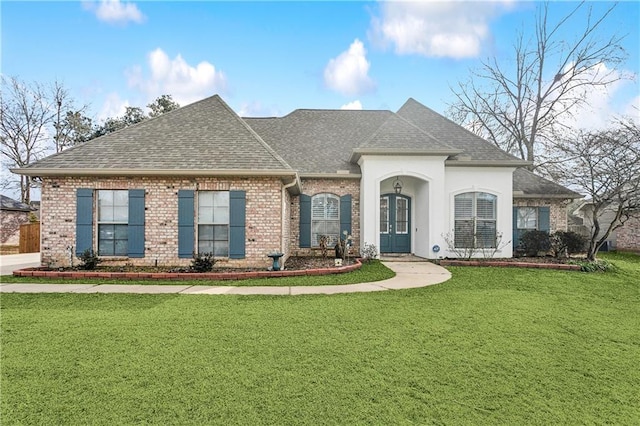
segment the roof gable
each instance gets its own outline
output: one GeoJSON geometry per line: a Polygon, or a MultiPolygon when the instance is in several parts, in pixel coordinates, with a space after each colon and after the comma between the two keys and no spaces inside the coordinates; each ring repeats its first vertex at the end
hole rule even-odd
{"type": "Polygon", "coordinates": [[[168,170],[180,171],[199,170],[223,171],[228,170],[275,171],[292,170],[290,166],[241,119],[235,114],[219,96],[215,95],[157,117],[95,139],[32,164],[22,169],[48,169],[93,170],[98,169],[119,170],[157,171],[168,170]]]}
{"type": "Polygon", "coordinates": [[[413,99],[409,98],[397,113],[404,118],[432,136],[452,147],[462,151],[458,156],[450,159],[454,161],[459,160],[488,162],[512,162],[516,165],[524,165],[526,162],[505,152],[488,141],[482,138],[413,99]]]}

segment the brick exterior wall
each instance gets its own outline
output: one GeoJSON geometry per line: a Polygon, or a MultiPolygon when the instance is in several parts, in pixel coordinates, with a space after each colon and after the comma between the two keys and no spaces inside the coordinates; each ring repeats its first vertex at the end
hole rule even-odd
{"type": "MultiPolygon", "coordinates": [[[[351,194],[352,198],[352,217],[351,230],[353,245],[353,253],[359,256],[360,219],[359,215],[360,207],[360,179],[308,179],[302,179],[302,193],[311,196],[321,193],[331,193],[340,196],[351,194]]],[[[292,255],[299,256],[320,255],[321,253],[319,249],[299,247],[299,228],[300,210],[299,197],[293,197],[290,204],[291,208],[290,213],[290,251],[292,255]]]]}
{"type": "Polygon", "coordinates": [[[617,249],[631,251],[640,252],[640,218],[636,217],[635,218],[631,218],[621,227],[616,230],[617,236],[617,249]]]}
{"type": "MultiPolygon", "coordinates": [[[[219,259],[215,265],[234,267],[267,267],[271,262],[266,253],[284,246],[283,238],[289,238],[282,228],[282,183],[279,178],[218,178],[126,177],[117,178],[85,177],[62,177],[58,178],[44,178],[42,186],[41,225],[42,229],[41,254],[42,263],[54,266],[68,266],[70,262],[70,247],[75,247],[76,217],[76,188],[109,189],[145,189],[145,258],[105,258],[112,264],[155,265],[185,266],[190,264],[191,259],[178,259],[178,189],[203,190],[246,190],[246,222],[245,259],[219,259]]],[[[94,236],[94,247],[98,243],[94,236]]]]}
{"type": "Polygon", "coordinates": [[[513,207],[550,207],[550,232],[554,232],[560,230],[567,231],[568,224],[566,207],[572,200],[556,199],[524,199],[518,198],[513,200],[513,207]]]}

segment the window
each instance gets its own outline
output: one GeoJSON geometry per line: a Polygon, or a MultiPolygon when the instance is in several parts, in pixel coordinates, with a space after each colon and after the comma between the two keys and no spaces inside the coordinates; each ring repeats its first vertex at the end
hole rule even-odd
{"type": "Polygon", "coordinates": [[[129,210],[129,194],[127,190],[98,190],[98,254],[101,256],[128,256],[128,232],[129,210]]]}
{"type": "Polygon", "coordinates": [[[517,212],[517,229],[530,230],[536,230],[538,227],[538,209],[535,207],[518,207],[517,212]]]}
{"type": "Polygon", "coordinates": [[[229,257],[229,191],[200,191],[198,194],[198,224],[197,228],[198,236],[198,243],[197,245],[199,253],[212,253],[218,257],[229,257]]]}
{"type": "Polygon", "coordinates": [[[323,193],[311,197],[311,239],[312,245],[318,247],[320,236],[328,236],[328,241],[327,246],[332,247],[337,243],[340,237],[340,198],[334,194],[323,193]]]}
{"type": "Polygon", "coordinates": [[[380,199],[380,232],[384,234],[389,234],[389,197],[387,196],[380,199]]]}
{"type": "Polygon", "coordinates": [[[455,217],[454,234],[454,243],[456,248],[494,248],[496,245],[496,205],[497,197],[491,194],[479,192],[469,192],[461,194],[455,196],[454,201],[455,217]]]}

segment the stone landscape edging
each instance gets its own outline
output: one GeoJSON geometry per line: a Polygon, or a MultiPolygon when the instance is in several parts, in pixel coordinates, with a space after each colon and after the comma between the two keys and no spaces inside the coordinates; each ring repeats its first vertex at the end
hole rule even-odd
{"type": "Polygon", "coordinates": [[[255,278],[270,278],[300,276],[315,276],[345,273],[360,269],[362,265],[361,260],[356,258],[354,264],[338,267],[322,268],[299,270],[232,272],[186,273],[173,273],[165,272],[159,273],[139,272],[115,272],[93,271],[57,271],[45,270],[41,267],[27,268],[14,271],[13,275],[19,277],[67,278],[72,279],[101,278],[125,280],[137,280],[142,279],[161,280],[237,280],[255,278]]]}
{"type": "Polygon", "coordinates": [[[568,264],[546,263],[520,262],[496,261],[476,261],[454,260],[450,260],[440,260],[439,263],[442,266],[469,266],[502,267],[532,268],[541,269],[570,270],[581,271],[581,265],[568,264]]]}

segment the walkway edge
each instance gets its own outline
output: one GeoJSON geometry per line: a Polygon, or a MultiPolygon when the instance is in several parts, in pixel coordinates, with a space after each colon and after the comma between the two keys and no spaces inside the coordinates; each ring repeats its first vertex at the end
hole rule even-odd
{"type": "Polygon", "coordinates": [[[438,265],[428,262],[391,262],[386,261],[382,263],[396,273],[395,277],[382,281],[343,285],[309,286],[256,286],[250,287],[228,286],[198,286],[176,285],[131,285],[109,284],[40,284],[14,283],[0,284],[0,293],[111,293],[157,294],[210,295],[298,295],[321,294],[337,294],[371,292],[417,288],[424,287],[445,282],[451,278],[450,272],[438,265]]]}

